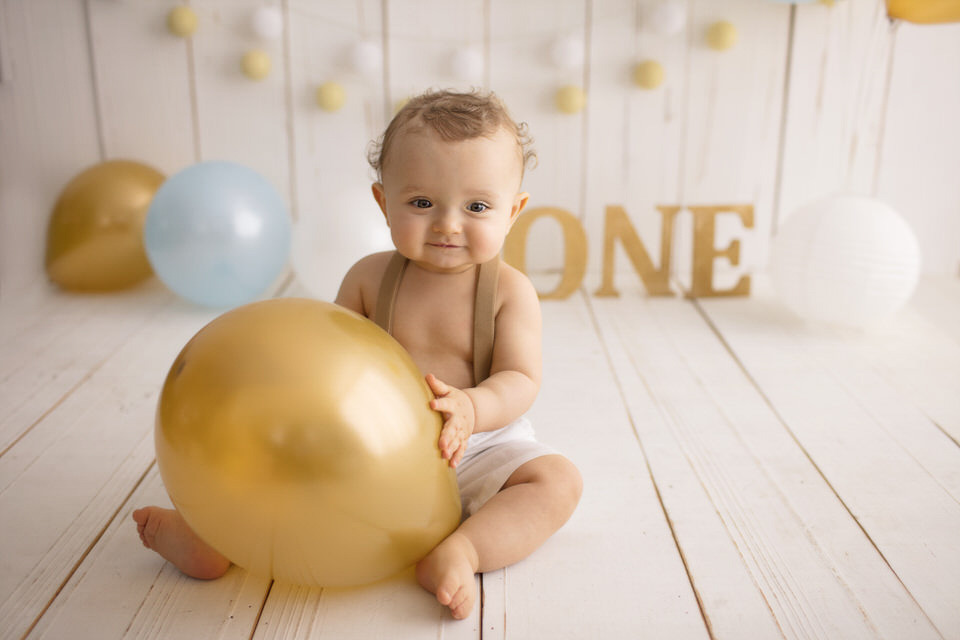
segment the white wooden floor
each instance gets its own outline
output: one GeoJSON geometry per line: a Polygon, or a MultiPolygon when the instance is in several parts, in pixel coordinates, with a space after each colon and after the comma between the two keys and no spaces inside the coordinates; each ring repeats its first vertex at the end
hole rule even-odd
{"type": "Polygon", "coordinates": [[[482,576],[483,603],[467,621],[453,622],[407,572],[377,585],[349,590],[299,588],[254,578],[235,568],[215,583],[187,579],[140,545],[129,514],[138,505],[167,502],[153,458],[153,414],[161,382],[178,349],[215,313],[186,305],[155,284],[123,295],[79,297],[45,291],[0,305],[0,632],[2,638],[441,638],[831,638],[960,638],[960,280],[924,281],[911,307],[872,333],[806,327],[759,290],[751,299],[651,299],[634,292],[612,301],[582,295],[544,305],[546,380],[532,416],[542,440],[566,452],[585,475],[585,495],[573,520],[533,556],[513,567],[482,576]]]}

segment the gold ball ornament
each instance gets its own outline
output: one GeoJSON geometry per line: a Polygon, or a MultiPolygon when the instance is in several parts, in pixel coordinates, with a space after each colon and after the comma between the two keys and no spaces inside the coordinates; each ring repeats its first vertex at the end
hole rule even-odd
{"type": "Polygon", "coordinates": [[[198,19],[196,14],[189,6],[178,6],[169,11],[167,15],[167,27],[170,32],[180,37],[189,37],[196,31],[198,24],[198,19]]]}
{"type": "Polygon", "coordinates": [[[346,100],[346,93],[344,87],[338,83],[334,82],[326,82],[316,89],[315,97],[317,105],[322,109],[329,112],[335,112],[342,108],[346,100]]]}
{"type": "Polygon", "coordinates": [[[557,90],[554,98],[557,109],[566,114],[576,114],[581,112],[585,108],[586,102],[586,93],[582,88],[572,85],[566,85],[557,90]]]}
{"type": "Polygon", "coordinates": [[[166,178],[162,173],[144,164],[130,161],[108,161],[89,168],[74,177],[63,189],[54,205],[47,232],[45,265],[49,278],[63,289],[78,291],[106,291],[122,289],[135,285],[153,274],[143,243],[143,230],[147,212],[154,195],[166,178]]]}
{"type": "Polygon", "coordinates": [[[334,304],[309,299],[281,298],[244,305],[219,316],[195,335],[172,363],[159,399],[155,436],[158,465],[169,496],[194,532],[229,559],[253,573],[292,583],[331,586],[364,584],[386,577],[418,561],[458,526],[461,513],[455,473],[442,458],[437,444],[442,420],[428,405],[433,396],[414,362],[400,344],[370,320],[334,304]]]}
{"type": "Polygon", "coordinates": [[[635,65],[633,69],[633,81],[635,85],[644,89],[654,89],[658,87],[663,83],[664,77],[664,70],[661,64],[654,60],[645,60],[635,65]]]}
{"type": "Polygon", "coordinates": [[[241,61],[241,67],[244,74],[250,79],[258,81],[267,77],[271,70],[271,59],[268,53],[259,49],[252,49],[244,54],[241,61]]]}
{"type": "Polygon", "coordinates": [[[719,51],[724,51],[733,47],[736,43],[738,39],[738,33],[736,27],[731,23],[727,21],[719,21],[710,25],[707,31],[706,38],[706,42],[710,48],[719,51]]]}

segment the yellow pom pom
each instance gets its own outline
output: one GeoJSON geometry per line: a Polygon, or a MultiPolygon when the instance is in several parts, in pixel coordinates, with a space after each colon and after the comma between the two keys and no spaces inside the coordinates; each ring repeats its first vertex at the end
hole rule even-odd
{"type": "Polygon", "coordinates": [[[169,31],[175,35],[182,37],[189,37],[196,31],[198,22],[196,13],[189,6],[179,6],[172,9],[167,16],[167,26],[169,31]]]}
{"type": "Polygon", "coordinates": [[[731,48],[736,44],[738,37],[737,29],[733,24],[727,21],[719,21],[712,24],[707,31],[706,40],[709,47],[720,52],[731,48]]]}
{"type": "Polygon", "coordinates": [[[316,90],[315,98],[318,106],[325,111],[334,112],[340,109],[344,104],[346,100],[346,95],[344,87],[338,83],[334,82],[327,82],[318,87],[316,90]]]}
{"type": "Polygon", "coordinates": [[[584,90],[577,86],[567,85],[559,88],[555,95],[555,103],[557,108],[562,112],[568,114],[575,114],[581,112],[584,108],[586,104],[586,94],[584,90]]]}
{"type": "Polygon", "coordinates": [[[265,52],[258,49],[254,49],[247,52],[242,58],[241,65],[243,73],[249,78],[255,80],[262,80],[270,73],[271,67],[271,57],[265,52]]]}
{"type": "Polygon", "coordinates": [[[410,96],[404,97],[396,101],[393,106],[393,115],[395,115],[401,111],[407,104],[410,100],[410,96]]]}
{"type": "Polygon", "coordinates": [[[654,89],[660,86],[664,79],[664,70],[661,64],[654,60],[646,60],[635,65],[633,71],[633,82],[638,86],[645,89],[654,89]]]}

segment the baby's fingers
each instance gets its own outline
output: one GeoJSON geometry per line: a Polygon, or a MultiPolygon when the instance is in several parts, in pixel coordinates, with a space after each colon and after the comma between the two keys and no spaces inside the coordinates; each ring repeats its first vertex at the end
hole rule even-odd
{"type": "Polygon", "coordinates": [[[438,396],[445,396],[450,392],[451,388],[432,374],[427,374],[426,380],[433,393],[438,396]]]}

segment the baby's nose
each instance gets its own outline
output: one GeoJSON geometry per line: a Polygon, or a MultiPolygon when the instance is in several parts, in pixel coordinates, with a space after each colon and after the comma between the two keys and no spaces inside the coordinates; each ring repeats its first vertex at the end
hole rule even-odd
{"type": "Polygon", "coordinates": [[[459,233],[461,228],[460,216],[458,212],[453,210],[443,210],[438,212],[434,219],[434,230],[439,233],[459,233]]]}

